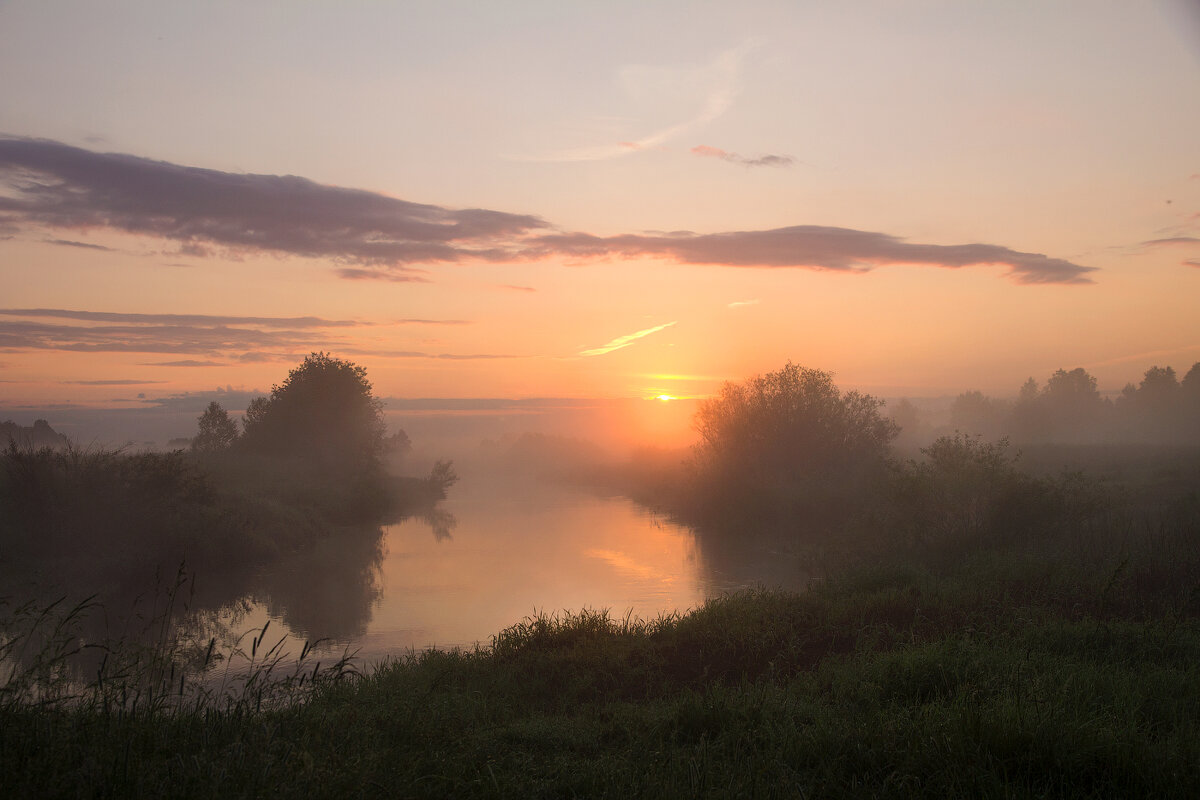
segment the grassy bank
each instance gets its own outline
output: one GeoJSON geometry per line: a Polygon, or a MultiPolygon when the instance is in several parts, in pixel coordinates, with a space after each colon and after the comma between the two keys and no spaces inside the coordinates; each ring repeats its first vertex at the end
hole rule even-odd
{"type": "Polygon", "coordinates": [[[272,707],[245,702],[139,711],[87,702],[76,708],[9,703],[0,712],[0,789],[7,796],[742,797],[958,796],[1186,797],[1200,792],[1200,505],[1193,487],[1152,508],[1114,490],[1045,495],[1046,485],[1000,482],[998,498],[1042,498],[1040,521],[1021,515],[987,516],[989,494],[976,499],[975,513],[937,517],[939,536],[913,537],[903,526],[876,537],[853,566],[797,595],[759,591],[718,599],[687,615],[642,623],[590,613],[524,620],[476,652],[433,652],[408,656],[365,677],[330,678],[295,704],[272,707]]]}

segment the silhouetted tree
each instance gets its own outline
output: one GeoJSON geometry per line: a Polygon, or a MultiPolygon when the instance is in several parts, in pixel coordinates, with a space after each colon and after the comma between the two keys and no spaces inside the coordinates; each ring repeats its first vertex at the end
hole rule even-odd
{"type": "Polygon", "coordinates": [[[356,471],[376,468],[383,450],[386,427],[382,417],[382,403],[373,396],[371,383],[367,380],[365,368],[321,352],[310,354],[301,365],[292,370],[281,385],[274,386],[269,397],[257,398],[250,403],[243,421],[244,431],[241,443],[247,451],[270,455],[306,459],[328,468],[356,471]]]}
{"type": "Polygon", "coordinates": [[[1137,441],[1150,442],[1170,442],[1179,438],[1184,420],[1182,391],[1173,368],[1154,366],[1146,371],[1139,386],[1128,385],[1123,391],[1118,403],[1118,409],[1123,436],[1137,441]]]}
{"type": "Polygon", "coordinates": [[[1186,402],[1200,404],[1200,362],[1196,362],[1185,375],[1180,384],[1180,387],[1186,402]]]}
{"type": "Polygon", "coordinates": [[[198,419],[198,432],[191,442],[191,448],[198,452],[214,452],[229,449],[238,437],[237,425],[229,416],[225,409],[213,400],[198,419]]]}
{"type": "Polygon", "coordinates": [[[828,372],[801,367],[789,362],[783,369],[736,384],[726,383],[717,397],[702,404],[695,417],[700,439],[693,464],[703,481],[717,494],[760,495],[766,503],[788,496],[792,502],[805,504],[831,492],[853,494],[864,479],[884,466],[889,444],[899,433],[897,422],[880,414],[881,401],[854,391],[840,393],[828,372]]]}
{"type": "Polygon", "coordinates": [[[1100,396],[1095,378],[1081,367],[1068,371],[1059,368],[1048,380],[1044,388],[1038,393],[1036,382],[1031,378],[1023,385],[1013,410],[1012,425],[1014,435],[1022,441],[1077,442],[1097,437],[1108,410],[1107,402],[1100,396]]]}

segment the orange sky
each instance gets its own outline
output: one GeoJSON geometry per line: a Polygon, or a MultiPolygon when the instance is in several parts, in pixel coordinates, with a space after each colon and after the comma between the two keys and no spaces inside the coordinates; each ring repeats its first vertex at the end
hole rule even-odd
{"type": "Polygon", "coordinates": [[[789,361],[833,371],[840,385],[891,397],[940,395],[970,389],[1011,396],[1024,379],[1082,365],[1113,392],[1155,363],[1185,371],[1200,354],[1200,85],[1200,29],[1180,4],[1037,4],[876,3],[848,9],[786,3],[559,6],[531,2],[500,10],[445,3],[394,9],[381,4],[214,3],[203,11],[147,3],[8,2],[0,14],[0,418],[67,406],[144,406],[187,394],[201,404],[216,389],[267,390],[308,352],[323,349],[365,365],[381,397],[695,397],[789,361]]]}

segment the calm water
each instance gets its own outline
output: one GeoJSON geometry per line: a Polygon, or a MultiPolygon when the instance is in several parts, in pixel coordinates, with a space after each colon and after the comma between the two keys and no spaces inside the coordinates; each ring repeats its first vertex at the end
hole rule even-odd
{"type": "Polygon", "coordinates": [[[385,528],[377,547],[335,547],[271,568],[240,627],[260,626],[268,619],[300,638],[330,637],[339,646],[350,643],[368,663],[416,648],[487,645],[495,633],[537,611],[608,609],[616,618],[629,613],[644,618],[692,608],[709,596],[756,583],[798,585],[801,577],[794,565],[782,568],[776,554],[762,553],[725,564],[705,552],[693,533],[621,497],[603,497],[567,487],[517,481],[498,484],[465,476],[431,519],[414,518],[385,528]]]}

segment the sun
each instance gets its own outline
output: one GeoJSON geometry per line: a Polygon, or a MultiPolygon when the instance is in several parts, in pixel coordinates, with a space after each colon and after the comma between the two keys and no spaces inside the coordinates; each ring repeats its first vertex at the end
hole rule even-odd
{"type": "Polygon", "coordinates": [[[678,399],[670,394],[661,394],[653,398],[663,402],[667,402],[678,399]]]}

